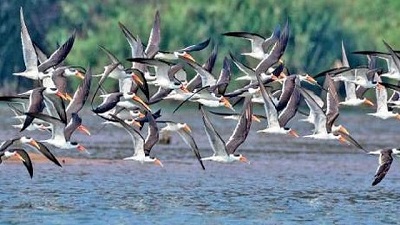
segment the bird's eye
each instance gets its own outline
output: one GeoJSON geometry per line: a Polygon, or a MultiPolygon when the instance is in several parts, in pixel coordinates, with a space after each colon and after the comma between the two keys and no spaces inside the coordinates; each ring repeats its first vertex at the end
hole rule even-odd
{"type": "Polygon", "coordinates": [[[56,91],[58,89],[56,88],[50,88],[51,91],[56,91]]]}
{"type": "Polygon", "coordinates": [[[75,146],[79,144],[76,142],[71,142],[71,145],[75,146]]]}

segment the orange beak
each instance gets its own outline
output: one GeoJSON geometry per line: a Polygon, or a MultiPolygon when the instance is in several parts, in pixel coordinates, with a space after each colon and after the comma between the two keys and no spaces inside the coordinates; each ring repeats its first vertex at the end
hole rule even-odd
{"type": "Polygon", "coordinates": [[[68,100],[66,96],[62,93],[59,91],[57,91],[57,93],[55,95],[63,99],[64,100],[68,100]]]}
{"type": "Polygon", "coordinates": [[[369,106],[372,106],[373,108],[374,104],[372,101],[371,101],[367,99],[365,99],[363,103],[369,106]]]}
{"type": "Polygon", "coordinates": [[[222,96],[221,101],[225,107],[231,109],[232,111],[236,111],[235,110],[230,103],[224,96],[223,98],[222,96]]]}
{"type": "Polygon", "coordinates": [[[66,94],[64,95],[66,100],[71,101],[72,99],[72,98],[68,93],[64,93],[66,94]]]}
{"type": "Polygon", "coordinates": [[[190,92],[183,84],[180,88],[183,92],[188,93],[190,92]]]}
{"type": "Polygon", "coordinates": [[[151,111],[150,107],[139,97],[136,95],[132,98],[132,99],[138,102],[149,111],[151,111]]]}
{"type": "Polygon", "coordinates": [[[83,80],[84,78],[83,72],[82,74],[80,71],[76,71],[78,72],[74,75],[83,80]]]}
{"type": "Polygon", "coordinates": [[[39,145],[35,140],[31,140],[29,143],[29,144],[39,150],[40,149],[39,145]]]}
{"type": "Polygon", "coordinates": [[[339,131],[348,135],[349,135],[349,133],[347,129],[345,127],[341,126],[340,125],[339,131]]]}
{"type": "Polygon", "coordinates": [[[141,85],[143,85],[143,81],[138,77],[140,76],[138,76],[134,73],[133,72],[131,76],[133,80],[137,83],[141,85]]]}
{"type": "Polygon", "coordinates": [[[288,133],[289,135],[295,137],[299,137],[299,136],[295,130],[290,129],[288,133]]]}
{"type": "Polygon", "coordinates": [[[248,163],[250,163],[246,157],[242,156],[239,158],[240,163],[241,162],[248,163]]]}
{"type": "Polygon", "coordinates": [[[16,152],[15,154],[15,158],[16,157],[23,162],[25,162],[25,160],[20,154],[16,152]]]}
{"type": "Polygon", "coordinates": [[[80,125],[80,127],[79,125],[77,129],[83,133],[84,133],[90,136],[91,134],[89,130],[87,129],[88,128],[82,125],[80,125]]]}
{"type": "Polygon", "coordinates": [[[339,142],[346,144],[347,144],[347,140],[343,137],[340,135],[339,134],[339,139],[338,137],[339,142]]]}
{"type": "Polygon", "coordinates": [[[316,80],[312,77],[307,74],[306,75],[306,80],[311,84],[318,84],[316,80]]]}
{"type": "Polygon", "coordinates": [[[77,149],[80,151],[86,151],[86,148],[83,146],[79,144],[78,143],[77,149]]]}
{"type": "Polygon", "coordinates": [[[185,123],[183,127],[184,130],[190,133],[191,133],[191,128],[185,123]]]}
{"type": "Polygon", "coordinates": [[[154,162],[154,164],[158,165],[159,166],[163,167],[163,165],[160,160],[156,159],[154,162]]]}
{"type": "Polygon", "coordinates": [[[194,58],[188,53],[184,52],[182,55],[183,57],[190,60],[194,62],[196,62],[194,58]]]}
{"type": "Polygon", "coordinates": [[[253,115],[252,116],[252,121],[261,122],[259,118],[257,116],[253,115]]]}
{"type": "Polygon", "coordinates": [[[133,126],[142,127],[142,126],[138,121],[134,120],[132,120],[131,125],[133,126]]]}

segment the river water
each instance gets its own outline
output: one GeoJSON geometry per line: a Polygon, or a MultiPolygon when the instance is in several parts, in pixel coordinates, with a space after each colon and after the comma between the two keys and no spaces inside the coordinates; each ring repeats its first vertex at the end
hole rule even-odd
{"type": "MultiPolygon", "coordinates": [[[[139,164],[121,159],[132,154],[130,137],[123,129],[100,125],[101,121],[86,111],[82,114],[84,122],[92,131],[92,135],[74,134],[73,138],[83,144],[91,154],[80,153],[74,150],[52,150],[63,162],[62,169],[43,160],[34,160],[34,176],[31,180],[21,163],[7,161],[0,165],[0,224],[198,224],[394,224],[399,223],[397,208],[400,198],[400,174],[399,161],[395,159],[391,169],[384,180],[375,187],[371,185],[378,161],[376,156],[367,155],[353,147],[334,141],[320,141],[276,135],[257,134],[256,131],[265,127],[264,123],[254,123],[249,138],[238,148],[252,163],[219,164],[212,162],[204,162],[207,170],[203,171],[188,148],[177,135],[173,134],[170,145],[157,144],[151,153],[163,162],[164,167],[139,164]]],[[[384,147],[398,147],[400,120],[382,120],[366,115],[369,109],[345,112],[341,114],[338,122],[345,125],[355,138],[368,150],[384,147]]],[[[167,110],[162,118],[189,123],[203,157],[211,155],[212,151],[205,135],[200,114],[194,110],[184,109],[173,115],[167,110]]],[[[3,140],[19,134],[10,127],[12,114],[7,110],[1,110],[3,117],[0,134],[3,140]]],[[[235,122],[211,116],[217,130],[226,140],[235,126],[235,122]]],[[[303,135],[311,134],[312,126],[301,122],[291,122],[292,127],[303,135]]],[[[26,132],[31,136],[45,139],[50,135],[26,132]]],[[[262,113],[260,107],[256,111],[262,113]]]]}

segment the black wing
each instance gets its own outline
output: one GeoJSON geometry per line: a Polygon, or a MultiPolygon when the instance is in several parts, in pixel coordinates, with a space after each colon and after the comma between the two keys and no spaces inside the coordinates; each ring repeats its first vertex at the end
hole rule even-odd
{"type": "Polygon", "coordinates": [[[4,141],[0,147],[0,152],[2,152],[12,145],[15,141],[20,139],[20,137],[18,137],[8,140],[4,141]]]}
{"type": "Polygon", "coordinates": [[[48,159],[57,165],[57,166],[62,167],[62,166],[57,159],[44,144],[38,141],[37,144],[39,145],[39,149],[38,150],[48,159]]]}
{"type": "Polygon", "coordinates": [[[279,125],[282,127],[285,127],[289,120],[293,118],[295,115],[297,111],[301,98],[300,89],[299,91],[298,87],[294,87],[293,91],[289,100],[286,106],[282,112],[280,114],[278,118],[279,125]]]}
{"type": "Polygon", "coordinates": [[[215,44],[211,53],[208,59],[207,60],[202,66],[204,69],[211,73],[216,61],[218,53],[218,44],[215,44]]]}
{"type": "Polygon", "coordinates": [[[295,87],[296,76],[297,75],[287,76],[282,87],[282,92],[280,96],[278,104],[276,106],[277,111],[280,111],[285,108],[288,103],[288,102],[292,95],[292,93],[295,87]]]}
{"type": "Polygon", "coordinates": [[[149,100],[148,104],[154,104],[164,99],[164,97],[166,97],[171,91],[172,93],[172,89],[170,89],[159,87],[159,88],[156,93],[152,96],[151,97],[149,100]]]}
{"type": "Polygon", "coordinates": [[[392,163],[393,159],[391,155],[391,150],[382,150],[381,153],[380,158],[380,162],[376,172],[374,176],[374,180],[372,184],[372,186],[374,186],[381,182],[388,172],[392,163]]]}
{"type": "Polygon", "coordinates": [[[22,158],[24,160],[23,163],[26,168],[27,169],[29,174],[32,179],[33,175],[33,167],[32,162],[29,156],[25,150],[23,149],[11,149],[8,151],[12,152],[16,151],[22,158]]]}
{"type": "MultiPolygon", "coordinates": [[[[58,96],[51,94],[44,94],[43,97],[44,97],[46,106],[50,109],[50,112],[56,111],[56,112],[62,122],[66,124],[67,122],[67,114],[66,114],[64,101],[58,96]]],[[[54,116],[53,114],[52,116],[54,116]]]]}
{"type": "Polygon", "coordinates": [[[146,116],[146,117],[148,121],[148,134],[145,140],[144,147],[144,151],[146,156],[150,155],[150,152],[154,145],[158,142],[159,138],[159,132],[158,127],[151,112],[147,111],[146,116]]]}
{"type": "Polygon", "coordinates": [[[387,48],[388,49],[391,56],[393,60],[393,62],[398,70],[400,70],[400,59],[396,52],[384,41],[383,42],[384,44],[387,48]]]}
{"type": "Polygon", "coordinates": [[[225,57],[223,63],[223,67],[221,70],[219,78],[217,81],[216,86],[216,90],[218,95],[224,95],[231,78],[231,70],[229,58],[225,57]]]}
{"type": "Polygon", "coordinates": [[[327,92],[327,97],[326,124],[326,128],[329,134],[332,130],[332,126],[335,121],[339,115],[339,100],[335,85],[333,81],[330,76],[331,75],[327,75],[326,78],[328,93],[327,92]]]}
{"type": "Polygon", "coordinates": [[[82,120],[78,115],[77,113],[73,113],[69,122],[66,126],[64,130],[64,134],[66,142],[67,141],[69,141],[71,137],[73,132],[82,124],[82,120]]]}
{"type": "Polygon", "coordinates": [[[201,156],[197,145],[192,135],[187,131],[183,129],[179,129],[181,130],[178,130],[178,134],[179,134],[186,144],[190,146],[192,150],[195,155],[195,156],[200,164],[203,170],[205,170],[205,167],[202,160],[201,161],[201,156]]]}
{"type": "Polygon", "coordinates": [[[76,33],[74,32],[66,42],[61,46],[44,62],[38,66],[38,68],[39,72],[43,72],[47,70],[47,69],[51,67],[56,66],[62,62],[67,56],[72,48],[75,38],[76,33]]]}
{"type": "Polygon", "coordinates": [[[276,43],[273,47],[270,54],[258,64],[255,70],[257,75],[258,74],[262,74],[261,73],[266,71],[273,65],[278,62],[284,53],[285,50],[288,42],[289,36],[289,22],[287,19],[285,26],[282,31],[278,41],[276,43]]]}
{"type": "Polygon", "coordinates": [[[83,80],[76,90],[74,95],[73,98],[69,104],[66,109],[67,116],[71,115],[73,113],[77,113],[81,110],[85,103],[89,95],[90,91],[91,82],[92,78],[91,70],[90,66],[87,70],[87,71],[83,80]]]}
{"type": "Polygon", "coordinates": [[[160,38],[160,18],[159,11],[157,11],[155,15],[153,26],[150,34],[146,49],[145,48],[145,53],[148,58],[153,58],[159,50],[160,38]]]}
{"type": "MultiPolygon", "coordinates": [[[[34,89],[29,98],[29,102],[30,104],[28,108],[27,112],[32,113],[39,113],[43,111],[44,107],[45,107],[43,94],[44,88],[38,88],[34,89]]],[[[28,115],[27,115],[24,121],[24,123],[20,131],[22,132],[24,130],[31,124],[34,118],[28,115]]]]}
{"type": "Polygon", "coordinates": [[[182,49],[178,50],[178,52],[187,52],[200,51],[207,47],[210,41],[210,38],[208,38],[208,39],[200,43],[189,46],[182,49]]]}
{"type": "Polygon", "coordinates": [[[228,154],[233,154],[240,145],[244,142],[247,137],[251,127],[253,111],[252,104],[250,96],[248,99],[247,97],[243,106],[244,109],[234,130],[234,131],[230,137],[226,144],[226,150],[228,154]]]}
{"type": "Polygon", "coordinates": [[[280,25],[277,25],[274,30],[270,37],[266,39],[265,40],[262,44],[262,49],[263,47],[264,52],[268,52],[269,49],[278,41],[281,34],[280,25]]]}
{"type": "Polygon", "coordinates": [[[67,93],[67,80],[66,76],[64,76],[65,67],[59,67],[53,71],[51,78],[53,82],[58,90],[59,91],[64,94],[67,93]]]}
{"type": "Polygon", "coordinates": [[[120,100],[120,98],[123,94],[119,92],[115,93],[111,93],[110,96],[109,96],[103,100],[103,103],[99,105],[99,106],[92,110],[93,112],[97,114],[106,112],[110,110],[115,107],[120,100]]]}

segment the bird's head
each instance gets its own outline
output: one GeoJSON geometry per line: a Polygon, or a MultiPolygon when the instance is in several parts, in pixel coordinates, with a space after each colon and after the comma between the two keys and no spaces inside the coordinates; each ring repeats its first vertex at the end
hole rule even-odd
{"type": "Polygon", "coordinates": [[[249,164],[250,163],[246,157],[241,154],[234,154],[233,157],[239,161],[244,163],[248,163],[249,164]]]}
{"type": "Polygon", "coordinates": [[[81,152],[86,151],[88,150],[82,145],[76,142],[70,142],[71,146],[75,148],[79,151],[81,152]]]}
{"type": "Polygon", "coordinates": [[[235,111],[234,109],[228,100],[228,99],[223,96],[222,95],[219,101],[221,104],[227,108],[232,109],[230,110],[235,111]]]}
{"type": "Polygon", "coordinates": [[[185,52],[178,52],[176,53],[178,57],[179,57],[179,56],[192,61],[195,62],[196,62],[195,60],[189,53],[185,52]]]}
{"type": "Polygon", "coordinates": [[[81,71],[76,68],[70,67],[68,69],[67,67],[64,71],[66,76],[75,76],[83,80],[84,78],[84,72],[81,71]]]}
{"type": "Polygon", "coordinates": [[[153,159],[154,164],[158,166],[163,167],[163,166],[162,162],[158,159],[154,157],[151,157],[152,161],[153,159]]]}
{"type": "Polygon", "coordinates": [[[34,138],[24,136],[20,138],[20,142],[23,144],[27,144],[37,149],[40,149],[40,147],[36,140],[32,139],[34,138]]]}

